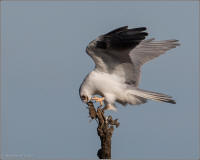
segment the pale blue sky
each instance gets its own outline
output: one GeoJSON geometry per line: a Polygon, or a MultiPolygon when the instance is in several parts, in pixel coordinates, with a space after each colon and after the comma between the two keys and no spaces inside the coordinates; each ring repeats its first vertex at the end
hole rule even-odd
{"type": "Polygon", "coordinates": [[[96,153],[101,145],[96,133],[96,121],[88,122],[88,111],[79,99],[78,90],[85,75],[94,68],[92,60],[85,53],[85,46],[99,35],[120,26],[127,25],[131,27],[147,26],[150,37],[158,40],[173,39],[180,39],[181,46],[154,60],[144,65],[142,69],[142,77],[140,88],[172,95],[177,101],[176,105],[150,101],[146,104],[136,107],[129,106],[125,108],[118,105],[118,113],[111,113],[114,118],[119,118],[121,125],[115,130],[112,140],[112,158],[186,158],[197,158],[199,146],[198,121],[199,114],[198,103],[198,73],[198,47],[199,43],[198,34],[198,1],[182,2],[135,2],[69,2],[65,1],[61,2],[22,2],[4,1],[2,5],[1,25],[2,41],[2,100],[2,150],[3,156],[9,158],[9,155],[22,155],[37,158],[96,158],[96,153]]]}

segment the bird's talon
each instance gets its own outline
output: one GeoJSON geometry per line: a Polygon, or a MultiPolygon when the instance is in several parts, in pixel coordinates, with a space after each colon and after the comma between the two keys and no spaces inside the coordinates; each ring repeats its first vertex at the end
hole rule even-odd
{"type": "Polygon", "coordinates": [[[95,97],[97,96],[91,98],[91,100],[94,100],[96,102],[100,102],[100,106],[102,106],[103,105],[104,97],[99,98],[101,97],[95,97]]]}

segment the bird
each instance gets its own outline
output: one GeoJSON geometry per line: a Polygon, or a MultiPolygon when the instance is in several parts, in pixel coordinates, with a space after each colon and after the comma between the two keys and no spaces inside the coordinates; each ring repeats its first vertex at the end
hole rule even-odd
{"type": "Polygon", "coordinates": [[[152,100],[156,101],[169,103],[176,104],[176,101],[170,96],[162,93],[158,93],[153,91],[149,91],[138,88],[141,77],[141,67],[147,62],[163,54],[167,51],[180,45],[178,40],[174,39],[158,41],[155,41],[155,38],[145,39],[148,35],[147,28],[145,27],[141,27],[133,28],[129,29],[127,25],[113,30],[105,34],[100,35],[94,40],[89,43],[86,48],[86,53],[91,57],[95,64],[94,68],[84,79],[79,89],[79,95],[82,102],[87,104],[90,100],[91,101],[99,102],[102,107],[104,103],[103,109],[117,111],[116,103],[126,106],[127,104],[134,105],[144,104],[148,100],[152,100]]]}

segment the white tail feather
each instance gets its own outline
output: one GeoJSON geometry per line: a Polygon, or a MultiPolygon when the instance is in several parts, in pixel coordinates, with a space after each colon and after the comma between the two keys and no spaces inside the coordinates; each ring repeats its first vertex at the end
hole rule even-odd
{"type": "Polygon", "coordinates": [[[173,98],[169,96],[161,93],[159,93],[148,91],[143,90],[135,88],[136,89],[130,90],[130,94],[141,97],[148,99],[155,100],[155,101],[159,101],[169,103],[175,104],[176,102],[172,99],[173,98]]]}

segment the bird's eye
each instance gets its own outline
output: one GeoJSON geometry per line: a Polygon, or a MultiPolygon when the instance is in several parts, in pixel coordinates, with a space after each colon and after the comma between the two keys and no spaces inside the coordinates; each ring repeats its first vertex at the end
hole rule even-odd
{"type": "Polygon", "coordinates": [[[81,98],[83,100],[87,99],[86,98],[86,96],[82,95],[81,98]]]}

